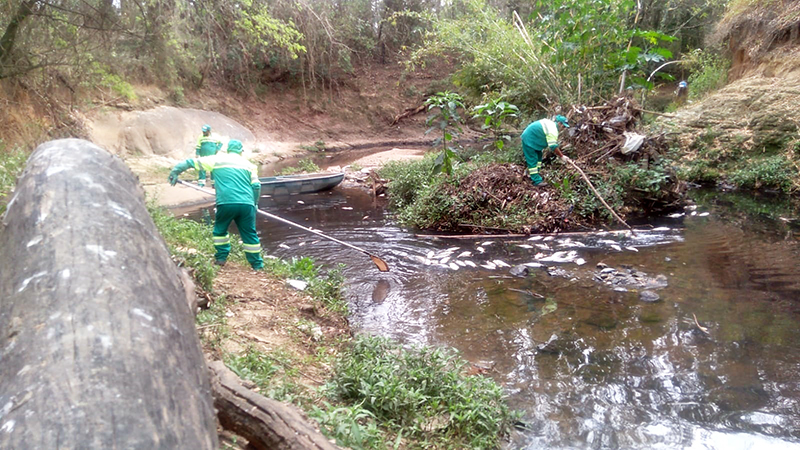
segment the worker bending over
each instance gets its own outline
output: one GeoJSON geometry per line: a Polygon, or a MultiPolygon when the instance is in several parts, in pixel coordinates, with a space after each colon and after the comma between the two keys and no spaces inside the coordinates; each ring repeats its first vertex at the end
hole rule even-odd
{"type": "Polygon", "coordinates": [[[544,187],[548,185],[543,179],[539,173],[542,164],[543,150],[549,147],[554,151],[557,149],[559,132],[557,124],[559,124],[566,128],[570,128],[567,119],[563,115],[558,115],[551,119],[542,119],[534,122],[527,126],[521,136],[522,146],[530,177],[534,185],[538,187],[544,187]]]}
{"type": "Polygon", "coordinates": [[[243,146],[239,140],[229,140],[226,152],[221,152],[214,155],[185,160],[177,164],[169,174],[168,181],[173,186],[177,183],[179,174],[190,168],[211,172],[216,184],[216,211],[213,230],[213,239],[215,250],[215,264],[224,266],[231,249],[228,231],[231,222],[235,221],[240,233],[246,257],[252,268],[256,270],[262,269],[264,264],[262,259],[260,241],[256,231],[256,212],[261,190],[257,167],[242,156],[243,146]]]}

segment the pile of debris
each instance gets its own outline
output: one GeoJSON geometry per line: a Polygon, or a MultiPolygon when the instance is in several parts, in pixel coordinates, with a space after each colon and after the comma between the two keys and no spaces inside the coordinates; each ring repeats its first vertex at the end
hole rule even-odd
{"type": "Polygon", "coordinates": [[[450,222],[444,229],[457,229],[477,231],[492,228],[475,224],[479,222],[486,223],[485,217],[497,218],[498,222],[493,224],[495,231],[521,231],[527,233],[543,233],[573,228],[578,224],[570,223],[576,218],[571,214],[571,208],[564,200],[559,200],[554,192],[533,187],[524,166],[507,164],[492,164],[472,172],[457,186],[449,186],[451,196],[459,199],[448,218],[450,222]],[[513,224],[507,224],[513,229],[506,229],[502,219],[523,208],[529,211],[530,220],[521,230],[513,224]]]}

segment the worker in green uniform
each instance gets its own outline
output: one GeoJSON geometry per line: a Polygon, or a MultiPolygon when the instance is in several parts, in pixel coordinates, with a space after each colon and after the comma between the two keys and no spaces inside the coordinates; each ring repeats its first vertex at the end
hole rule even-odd
{"type": "Polygon", "coordinates": [[[542,119],[534,122],[527,126],[521,136],[522,146],[530,177],[535,187],[541,187],[548,186],[539,173],[542,162],[543,150],[547,148],[557,151],[559,133],[557,123],[569,129],[567,118],[561,115],[557,115],[552,119],[542,119]]]}
{"type": "MultiPolygon", "coordinates": [[[[195,149],[196,155],[198,157],[210,156],[216,154],[223,146],[222,142],[211,136],[211,127],[207,124],[202,126],[202,135],[199,139],[195,149]]],[[[198,175],[198,185],[202,187],[205,186],[206,171],[200,168],[198,175]]]]}
{"type": "Polygon", "coordinates": [[[257,270],[262,269],[264,265],[261,253],[260,241],[256,231],[256,211],[261,190],[257,167],[242,156],[243,146],[239,140],[229,140],[226,151],[209,156],[182,161],[173,168],[168,178],[169,183],[174,186],[177,182],[179,174],[190,168],[209,171],[213,176],[216,184],[216,213],[212,235],[216,251],[215,264],[224,266],[231,249],[228,231],[231,222],[235,221],[240,233],[246,257],[252,268],[257,270]]]}

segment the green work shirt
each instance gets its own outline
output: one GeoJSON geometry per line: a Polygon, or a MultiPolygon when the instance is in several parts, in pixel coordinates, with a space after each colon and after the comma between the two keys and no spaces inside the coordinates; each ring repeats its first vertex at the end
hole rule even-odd
{"type": "Polygon", "coordinates": [[[223,143],[219,140],[212,136],[206,136],[202,135],[199,139],[195,149],[197,155],[202,157],[216,154],[223,146],[223,143]]]}
{"type": "Polygon", "coordinates": [[[541,119],[530,124],[524,131],[521,136],[523,150],[531,150],[542,151],[549,146],[552,150],[558,147],[558,129],[555,122],[549,119],[541,119]]]}
{"type": "Polygon", "coordinates": [[[256,204],[258,200],[257,196],[260,191],[260,183],[257,166],[245,158],[241,154],[221,152],[214,155],[186,160],[178,166],[193,167],[197,170],[204,170],[212,173],[215,182],[216,198],[216,204],[220,205],[227,204],[256,204]]]}

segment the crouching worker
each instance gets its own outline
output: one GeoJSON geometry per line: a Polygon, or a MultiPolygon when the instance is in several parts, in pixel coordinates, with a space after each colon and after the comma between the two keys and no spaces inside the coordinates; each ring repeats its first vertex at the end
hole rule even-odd
{"type": "Polygon", "coordinates": [[[263,269],[260,241],[256,231],[256,211],[261,189],[257,167],[242,156],[242,143],[237,140],[230,140],[227,147],[227,152],[221,152],[214,155],[186,160],[177,164],[172,170],[168,178],[169,183],[174,186],[177,182],[179,174],[190,168],[197,170],[206,170],[212,174],[216,184],[216,212],[213,230],[213,240],[216,251],[215,264],[224,266],[231,249],[228,231],[231,222],[235,221],[242,239],[247,260],[254,270],[263,269]]]}
{"type": "Polygon", "coordinates": [[[557,151],[559,134],[558,125],[569,128],[568,120],[563,115],[558,115],[551,119],[542,119],[534,122],[527,126],[521,136],[522,147],[530,178],[534,185],[541,188],[548,186],[548,183],[544,182],[540,174],[544,149],[549,148],[554,151],[557,151]]]}

